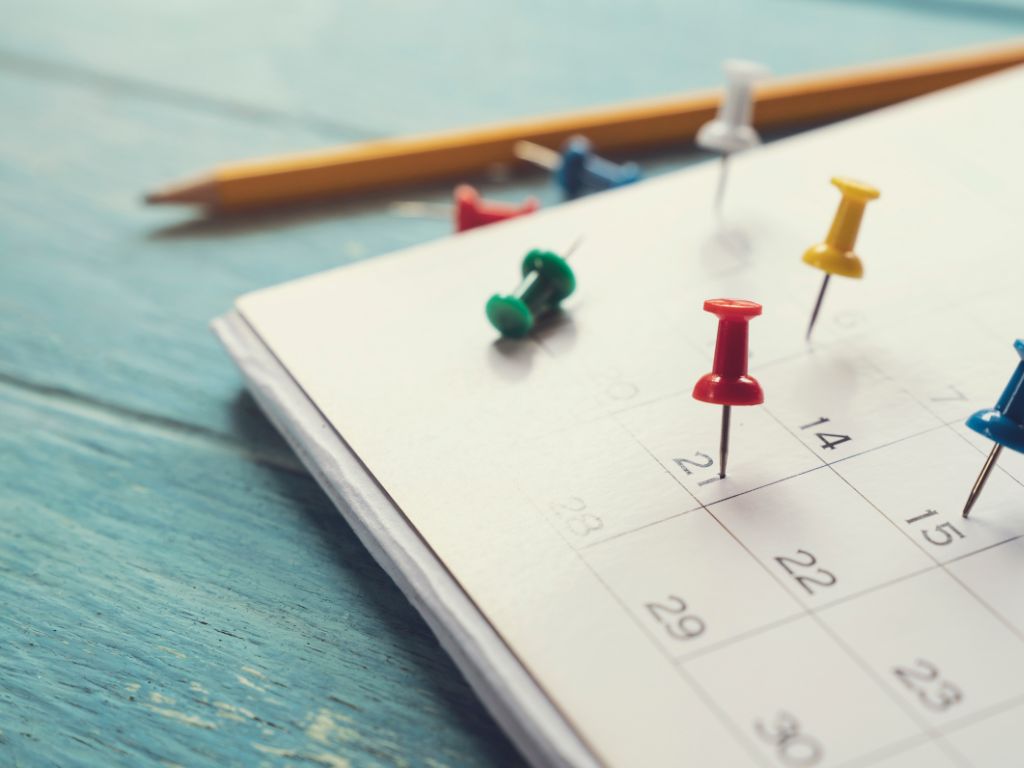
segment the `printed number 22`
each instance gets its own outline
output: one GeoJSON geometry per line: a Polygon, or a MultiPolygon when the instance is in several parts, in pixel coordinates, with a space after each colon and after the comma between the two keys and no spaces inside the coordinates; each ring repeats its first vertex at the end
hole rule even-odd
{"type": "Polygon", "coordinates": [[[836,584],[837,580],[835,575],[831,572],[821,568],[814,569],[819,577],[798,574],[795,569],[806,569],[817,565],[816,557],[807,550],[797,550],[797,554],[803,558],[780,556],[775,557],[776,562],[788,573],[794,577],[798,584],[809,594],[814,594],[814,587],[828,587],[836,584]]]}

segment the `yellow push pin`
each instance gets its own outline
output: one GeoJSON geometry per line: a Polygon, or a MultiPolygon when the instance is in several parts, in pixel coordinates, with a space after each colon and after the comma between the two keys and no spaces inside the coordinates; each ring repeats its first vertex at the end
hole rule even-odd
{"type": "Polygon", "coordinates": [[[825,241],[810,248],[803,255],[804,262],[825,272],[824,279],[810,319],[806,338],[809,340],[823,301],[830,277],[836,275],[860,279],[863,275],[863,266],[861,260],[853,251],[864,211],[868,202],[879,197],[879,191],[872,186],[846,178],[835,177],[830,180],[842,192],[842,198],[825,241]]]}

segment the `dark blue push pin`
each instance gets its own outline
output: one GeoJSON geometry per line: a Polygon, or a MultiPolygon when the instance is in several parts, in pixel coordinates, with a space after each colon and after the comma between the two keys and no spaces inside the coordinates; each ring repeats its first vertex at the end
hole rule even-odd
{"type": "Polygon", "coordinates": [[[585,137],[577,135],[570,138],[563,148],[561,154],[541,145],[526,141],[517,141],[513,150],[517,157],[552,172],[566,199],[572,199],[596,192],[618,187],[637,181],[641,178],[641,172],[635,163],[629,162],[620,165],[594,154],[591,143],[585,137]]]}
{"type": "Polygon", "coordinates": [[[972,489],[963,510],[963,517],[968,517],[970,511],[981,492],[1004,447],[1024,453],[1024,340],[1017,339],[1013,344],[1021,359],[994,408],[977,411],[967,419],[966,424],[972,430],[992,440],[994,444],[972,489]]]}

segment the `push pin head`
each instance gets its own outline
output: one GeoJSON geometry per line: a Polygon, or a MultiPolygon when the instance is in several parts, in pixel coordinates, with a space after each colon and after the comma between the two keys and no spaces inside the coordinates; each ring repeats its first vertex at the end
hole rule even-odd
{"type": "Polygon", "coordinates": [[[483,199],[475,188],[465,183],[456,187],[453,194],[454,200],[454,215],[456,232],[462,232],[482,226],[531,213],[539,209],[539,201],[533,197],[528,198],[518,206],[483,199]]]}
{"type": "Polygon", "coordinates": [[[753,83],[769,74],[767,68],[755,62],[736,60],[726,60],[723,66],[726,76],[726,91],[715,118],[702,126],[696,136],[696,142],[699,147],[727,155],[757,146],[760,142],[760,137],[752,125],[753,105],[753,83]]]}
{"type": "Polygon", "coordinates": [[[762,306],[756,302],[737,299],[715,299],[705,301],[704,310],[718,316],[718,329],[712,371],[699,379],[693,390],[693,397],[700,401],[724,405],[755,405],[764,402],[764,394],[759,382],[748,374],[748,322],[762,313],[762,306]]]}
{"type": "Polygon", "coordinates": [[[1014,343],[1014,347],[1021,359],[994,408],[977,411],[969,417],[966,423],[967,427],[993,441],[994,444],[969,495],[962,514],[966,518],[978,498],[1004,447],[1020,452],[1024,452],[1024,340],[1017,339],[1014,343]]]}
{"type": "Polygon", "coordinates": [[[705,301],[704,309],[718,317],[718,328],[712,372],[701,377],[694,387],[693,396],[697,400],[722,405],[722,412],[719,459],[719,477],[725,479],[729,451],[731,406],[743,406],[761,404],[764,400],[764,394],[759,382],[747,374],[748,358],[748,326],[750,319],[761,314],[762,308],[759,303],[737,299],[714,299],[705,301]]]}
{"type": "Polygon", "coordinates": [[[566,260],[552,252],[535,249],[526,254],[521,266],[523,280],[512,295],[493,295],[486,304],[486,313],[490,322],[504,337],[519,338],[527,336],[533,329],[539,319],[558,308],[561,302],[573,293],[576,283],[573,271],[566,260]]]}
{"type": "Polygon", "coordinates": [[[548,148],[526,141],[518,141],[513,149],[518,157],[552,172],[566,199],[573,199],[584,195],[633,183],[641,178],[640,169],[633,163],[617,164],[595,154],[589,141],[584,136],[573,136],[567,141],[560,154],[548,148]]]}
{"type": "Polygon", "coordinates": [[[1024,340],[1017,339],[1014,343],[1014,347],[1021,359],[1002,394],[992,409],[984,409],[976,412],[969,417],[966,424],[969,428],[1000,445],[1019,452],[1024,452],[1024,340]]]}
{"type": "Polygon", "coordinates": [[[846,277],[859,278],[863,277],[863,266],[859,257],[853,252],[864,211],[868,202],[879,197],[879,191],[872,186],[846,178],[835,177],[831,181],[842,192],[842,198],[825,241],[809,248],[803,255],[803,261],[827,273],[846,277]]]}
{"type": "Polygon", "coordinates": [[[595,154],[589,140],[582,136],[573,136],[563,148],[561,163],[555,174],[556,180],[563,190],[567,198],[572,199],[587,194],[626,185],[640,179],[639,167],[633,163],[617,164],[595,154]]]}

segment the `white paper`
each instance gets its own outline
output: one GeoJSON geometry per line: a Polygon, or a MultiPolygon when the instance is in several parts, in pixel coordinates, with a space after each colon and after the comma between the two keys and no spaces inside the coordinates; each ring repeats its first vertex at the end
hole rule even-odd
{"type": "Polygon", "coordinates": [[[1012,722],[1024,727],[1024,613],[1010,588],[1024,568],[1024,456],[1007,451],[970,522],[957,516],[988,446],[961,423],[974,408],[991,406],[1017,361],[1010,342],[1022,332],[1020,231],[1024,70],[1016,70],[734,157],[723,222],[710,212],[718,168],[711,164],[246,296],[236,310],[362,464],[475,610],[440,622],[485,621],[554,709],[534,708],[492,682],[482,686],[534,726],[560,719],[585,748],[553,759],[572,764],[592,756],[607,765],[989,765],[994,748],[979,733],[1008,741],[1012,722]],[[692,385],[710,366],[716,321],[701,309],[704,298],[753,298],[766,308],[751,324],[751,372],[766,388],[765,406],[734,409],[729,477],[716,480],[719,408],[692,400],[692,385]],[[488,295],[513,289],[520,259],[532,246],[561,250],[583,235],[572,262],[580,285],[559,321],[523,342],[497,341],[481,312],[488,295]],[[832,175],[854,175],[882,189],[868,207],[857,248],[865,263],[865,280],[833,279],[810,346],[803,333],[822,276],[799,259],[827,230],[840,195],[827,182],[832,175]]]}

